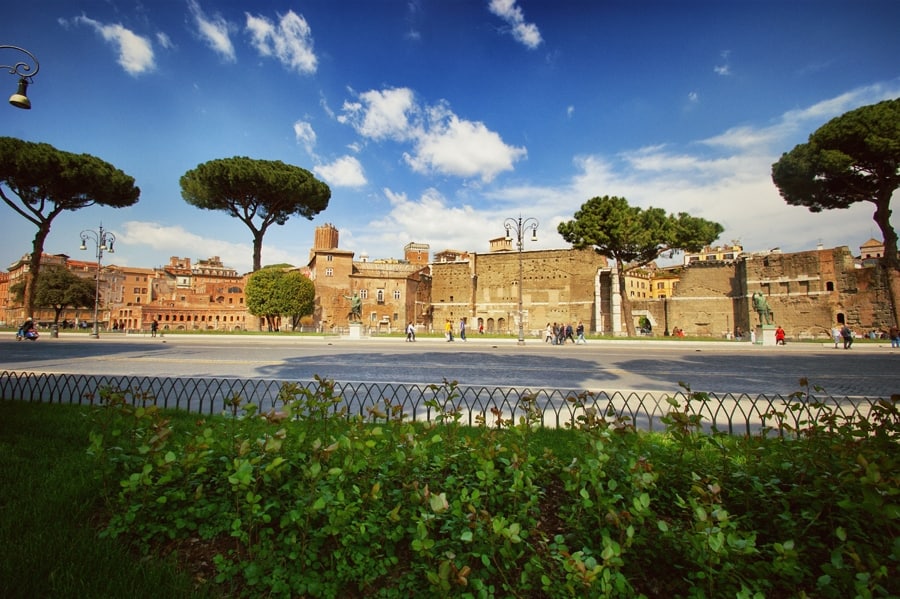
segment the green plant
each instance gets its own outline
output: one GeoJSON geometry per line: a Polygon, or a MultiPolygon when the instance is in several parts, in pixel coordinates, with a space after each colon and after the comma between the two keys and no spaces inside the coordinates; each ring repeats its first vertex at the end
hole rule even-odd
{"type": "Polygon", "coordinates": [[[642,433],[609,409],[602,417],[589,394],[570,399],[580,411],[565,430],[542,430],[538,402],[531,394],[517,399],[513,416],[498,411],[474,429],[460,425],[464,407],[454,380],[430,387],[431,423],[410,422],[387,399],[349,418],[331,381],[309,388],[283,385],[278,410],[262,413],[233,396],[224,415],[186,422],[155,409],[138,391],[103,390],[107,401],[93,413],[91,445],[98,469],[109,482],[107,535],[131,541],[148,555],[165,546],[208,546],[218,586],[230,596],[397,597],[421,592],[448,597],[634,597],[889,596],[897,594],[898,535],[897,400],[879,403],[866,418],[813,401],[809,386],[792,396],[782,419],[773,413],[768,421],[786,424],[754,436],[733,437],[705,430],[699,409],[710,397],[687,389],[686,400],[671,398],[665,434],[642,433]]]}

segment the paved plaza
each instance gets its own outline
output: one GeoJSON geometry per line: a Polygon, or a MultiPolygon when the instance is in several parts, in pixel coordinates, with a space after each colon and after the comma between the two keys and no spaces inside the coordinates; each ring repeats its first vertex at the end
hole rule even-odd
{"type": "Polygon", "coordinates": [[[761,346],[748,343],[635,340],[602,340],[580,345],[553,346],[533,338],[520,347],[514,338],[500,339],[471,336],[467,342],[420,337],[414,344],[397,337],[350,339],[343,337],[312,337],[271,334],[249,335],[170,335],[162,337],[108,333],[95,340],[84,334],[45,335],[36,342],[16,342],[12,332],[0,334],[0,370],[75,374],[183,377],[219,377],[253,379],[310,380],[316,375],[342,382],[432,384],[448,379],[470,386],[589,390],[599,392],[630,391],[673,392],[681,390],[679,380],[690,385],[693,390],[722,394],[788,394],[800,389],[799,380],[804,377],[833,397],[889,397],[900,392],[900,349],[891,349],[888,343],[856,344],[851,350],[835,349],[831,343],[790,343],[786,346],[761,346]]]}

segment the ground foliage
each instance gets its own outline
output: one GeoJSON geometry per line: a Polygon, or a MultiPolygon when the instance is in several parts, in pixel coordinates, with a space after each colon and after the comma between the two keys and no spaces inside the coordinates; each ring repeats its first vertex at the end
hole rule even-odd
{"type": "Polygon", "coordinates": [[[803,420],[812,397],[806,380],[780,411],[767,415],[773,426],[757,436],[741,438],[706,432],[691,406],[710,398],[687,388],[686,401],[670,400],[666,435],[637,432],[628,421],[595,411],[590,393],[573,399],[575,415],[564,445],[552,451],[539,439],[540,410],[531,396],[521,397],[517,422],[498,412],[483,414],[482,428],[463,428],[455,381],[430,386],[432,425],[408,422],[387,400],[364,417],[347,417],[331,381],[319,379],[315,390],[285,383],[276,410],[263,414],[237,396],[230,399],[226,418],[200,418],[190,427],[177,427],[149,396],[133,391],[102,388],[94,411],[90,445],[110,513],[102,535],[124,538],[144,555],[172,554],[194,569],[196,579],[228,596],[319,597],[820,597],[825,598],[900,596],[900,502],[898,498],[898,397],[880,402],[868,417],[839,417],[818,404],[816,422],[803,420]]]}

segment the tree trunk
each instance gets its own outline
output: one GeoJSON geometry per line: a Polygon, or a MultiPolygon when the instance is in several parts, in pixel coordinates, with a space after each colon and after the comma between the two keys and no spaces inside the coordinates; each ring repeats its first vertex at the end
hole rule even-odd
{"type": "Polygon", "coordinates": [[[253,233],[253,273],[261,269],[261,252],[263,241],[264,231],[252,229],[253,233]]]}
{"type": "Polygon", "coordinates": [[[898,305],[898,299],[900,299],[900,270],[885,265],[884,269],[885,275],[885,282],[887,286],[888,294],[893,322],[892,324],[900,326],[900,305],[898,305]]]}
{"type": "Polygon", "coordinates": [[[45,222],[40,225],[33,241],[32,251],[29,262],[29,270],[25,274],[25,283],[23,299],[23,308],[25,318],[33,316],[34,303],[36,292],[36,284],[39,273],[44,244],[49,233],[50,227],[49,222],[45,222]]]}
{"type": "Polygon", "coordinates": [[[625,272],[620,270],[619,277],[619,289],[621,305],[622,317],[625,322],[626,333],[628,337],[634,337],[636,333],[632,315],[632,306],[626,290],[625,272]]]}
{"type": "Polygon", "coordinates": [[[900,324],[900,306],[897,301],[900,297],[900,258],[898,258],[898,236],[890,221],[891,214],[890,203],[895,187],[889,185],[879,193],[879,197],[875,203],[876,208],[873,218],[881,230],[884,246],[884,253],[881,261],[885,271],[885,281],[888,291],[888,295],[891,305],[891,313],[895,324],[900,324]]]}
{"type": "Polygon", "coordinates": [[[886,267],[896,270],[900,269],[900,259],[898,259],[898,237],[896,232],[891,224],[890,220],[892,212],[890,208],[890,203],[894,189],[890,188],[881,193],[879,198],[875,203],[876,208],[873,218],[880,229],[882,234],[884,246],[884,251],[883,262],[886,267]]]}

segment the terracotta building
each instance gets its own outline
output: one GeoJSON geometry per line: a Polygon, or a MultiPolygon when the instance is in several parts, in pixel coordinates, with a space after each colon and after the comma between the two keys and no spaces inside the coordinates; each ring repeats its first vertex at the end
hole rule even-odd
{"type": "Polygon", "coordinates": [[[351,321],[351,301],[354,295],[361,299],[361,322],[369,332],[389,332],[404,329],[410,322],[419,327],[428,327],[431,321],[428,306],[431,282],[427,262],[429,245],[410,242],[404,249],[404,259],[379,259],[370,261],[366,255],[355,261],[353,251],[339,249],[339,232],[333,225],[327,224],[316,228],[314,242],[304,271],[314,283],[316,291],[313,324],[318,330],[331,331],[344,329],[351,321]]]}
{"type": "Polygon", "coordinates": [[[247,277],[238,275],[234,269],[224,266],[219,257],[213,257],[193,265],[189,258],[171,257],[168,265],[155,269],[120,269],[124,279],[123,302],[114,317],[125,330],[149,330],[152,321],[156,320],[160,330],[216,330],[235,331],[257,326],[257,319],[247,312],[244,293],[247,277]]]}

